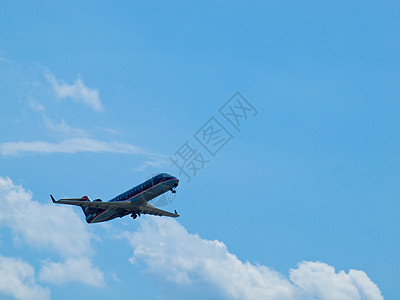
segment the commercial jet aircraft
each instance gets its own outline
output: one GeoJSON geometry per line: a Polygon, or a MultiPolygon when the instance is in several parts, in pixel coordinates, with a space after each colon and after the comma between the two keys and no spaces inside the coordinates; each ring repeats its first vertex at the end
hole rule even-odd
{"type": "Polygon", "coordinates": [[[94,223],[107,221],[112,219],[130,214],[133,219],[142,214],[148,214],[162,216],[179,217],[179,215],[175,209],[175,213],[168,212],[157,208],[146,202],[168,191],[176,193],[175,189],[178,185],[179,181],[176,177],[166,173],[161,173],[106,202],[102,202],[101,198],[92,201],[86,196],[79,198],[63,199],[55,200],[51,194],[52,203],[56,203],[80,206],[85,214],[87,223],[94,223]]]}

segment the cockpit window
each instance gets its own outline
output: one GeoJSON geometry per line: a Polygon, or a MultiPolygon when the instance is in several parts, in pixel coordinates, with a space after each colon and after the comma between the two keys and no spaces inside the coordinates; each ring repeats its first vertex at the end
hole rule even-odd
{"type": "Polygon", "coordinates": [[[161,179],[171,177],[171,175],[167,173],[162,173],[158,175],[154,178],[157,179],[161,179]]]}

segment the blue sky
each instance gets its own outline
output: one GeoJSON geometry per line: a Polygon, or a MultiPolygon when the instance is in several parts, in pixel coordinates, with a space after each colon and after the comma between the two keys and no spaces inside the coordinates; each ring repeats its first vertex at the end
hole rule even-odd
{"type": "Polygon", "coordinates": [[[0,256],[0,299],[111,299],[280,299],[396,299],[400,293],[398,282],[400,274],[399,134],[400,6],[396,1],[350,1],[182,2],[106,2],[84,1],[80,3],[40,1],[33,3],[15,1],[2,5],[0,12],[0,256]],[[160,208],[181,213],[177,220],[144,216],[134,220],[127,217],[102,224],[85,224],[81,209],[51,205],[49,197],[50,192],[57,198],[84,196],[107,200],[141,182],[157,172],[171,172],[182,180],[171,204],[160,208]],[[196,140],[195,134],[205,128],[211,117],[220,123],[232,138],[213,156],[196,140]],[[187,181],[186,176],[170,163],[186,142],[208,162],[187,181]],[[239,131],[218,111],[225,104],[234,107],[236,102],[228,102],[238,91],[256,110],[240,118],[239,131]]]}

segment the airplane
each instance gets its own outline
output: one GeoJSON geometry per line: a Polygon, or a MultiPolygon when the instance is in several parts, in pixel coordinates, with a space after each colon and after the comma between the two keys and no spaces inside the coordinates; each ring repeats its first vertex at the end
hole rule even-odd
{"type": "Polygon", "coordinates": [[[173,213],[159,209],[146,202],[168,191],[176,193],[175,189],[178,185],[179,179],[167,173],[161,173],[153,177],[123,193],[104,203],[101,199],[98,199],[91,201],[87,195],[80,198],[60,199],[56,201],[52,195],[50,195],[52,203],[73,205],[81,207],[85,215],[87,223],[97,223],[111,220],[118,217],[122,218],[122,217],[130,214],[133,219],[142,214],[149,214],[158,216],[179,217],[179,215],[176,211],[173,213]]]}

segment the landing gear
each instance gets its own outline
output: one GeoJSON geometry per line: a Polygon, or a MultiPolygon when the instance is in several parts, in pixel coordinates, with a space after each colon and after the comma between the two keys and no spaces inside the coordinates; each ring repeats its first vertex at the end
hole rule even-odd
{"type": "Polygon", "coordinates": [[[173,188],[172,188],[169,190],[173,193],[176,193],[176,190],[173,188]]]}
{"type": "Polygon", "coordinates": [[[140,218],[141,213],[140,215],[140,211],[134,213],[132,213],[131,216],[134,220],[135,219],[139,216],[140,218]]]}

